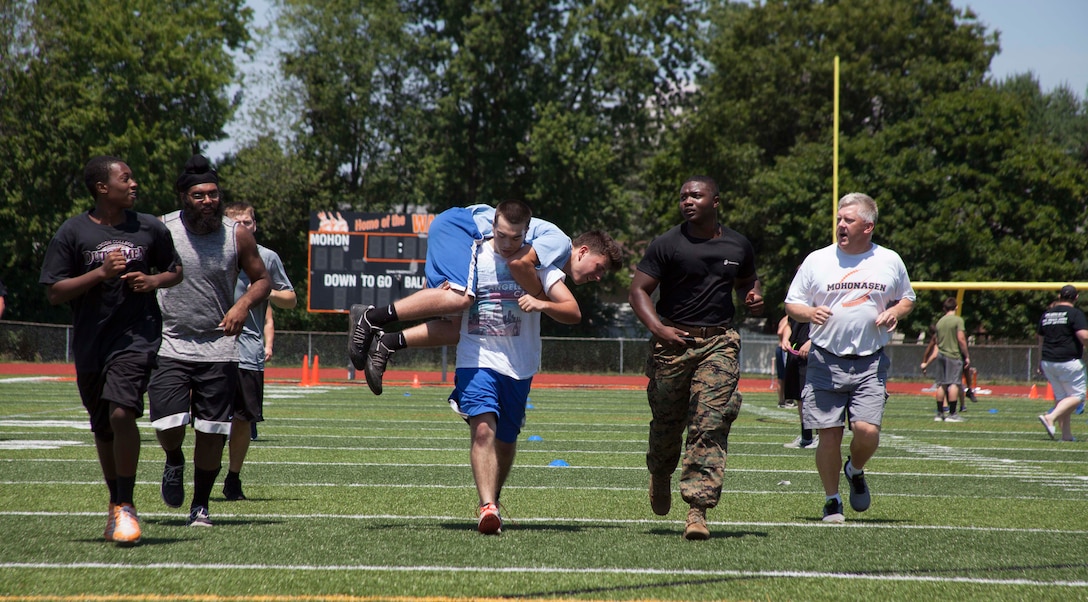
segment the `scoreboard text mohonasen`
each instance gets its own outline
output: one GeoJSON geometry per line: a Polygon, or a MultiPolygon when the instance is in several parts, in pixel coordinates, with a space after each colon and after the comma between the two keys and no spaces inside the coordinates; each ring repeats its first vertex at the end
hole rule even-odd
{"type": "Polygon", "coordinates": [[[308,237],[309,265],[308,310],[312,312],[336,312],[347,313],[353,304],[387,305],[425,287],[424,267],[427,248],[427,235],[435,214],[372,213],[319,211],[311,213],[308,237]]]}

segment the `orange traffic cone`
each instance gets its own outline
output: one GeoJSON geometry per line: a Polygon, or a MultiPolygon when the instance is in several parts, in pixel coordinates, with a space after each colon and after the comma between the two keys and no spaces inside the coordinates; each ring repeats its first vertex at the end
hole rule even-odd
{"type": "Polygon", "coordinates": [[[1028,397],[1030,399],[1038,399],[1039,395],[1037,385],[1033,384],[1030,389],[1028,397]]]}
{"type": "Polygon", "coordinates": [[[310,385],[316,386],[320,384],[319,367],[319,356],[315,354],[311,371],[310,385]]]}
{"type": "Polygon", "coordinates": [[[412,388],[421,388],[421,385],[419,379],[418,374],[417,374],[413,376],[413,381],[411,385],[412,388]]]}
{"type": "Polygon", "coordinates": [[[310,386],[310,381],[309,360],[308,355],[304,355],[304,357],[302,361],[300,382],[299,386],[310,386]]]}
{"type": "Polygon", "coordinates": [[[1052,387],[1050,383],[1048,382],[1046,391],[1046,395],[1045,399],[1052,400],[1054,399],[1054,395],[1052,387]]]}

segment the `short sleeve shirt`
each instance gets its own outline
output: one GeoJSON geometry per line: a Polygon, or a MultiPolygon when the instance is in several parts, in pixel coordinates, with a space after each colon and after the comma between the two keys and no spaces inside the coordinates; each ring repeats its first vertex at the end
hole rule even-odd
{"type": "MultiPolygon", "coordinates": [[[[259,371],[264,369],[264,331],[268,301],[265,299],[249,310],[242,332],[238,337],[239,357],[239,367],[246,370],[259,371]]],[[[257,245],[258,253],[265,265],[271,282],[272,289],[277,291],[294,290],[277,253],[263,246],[257,245]]],[[[235,302],[247,292],[250,283],[248,275],[243,271],[239,271],[235,294],[235,302]]]]}
{"type": "MultiPolygon", "coordinates": [[[[158,218],[148,214],[126,211],[124,221],[118,225],[99,224],[90,219],[89,211],[70,218],[63,223],[49,244],[41,270],[39,282],[44,285],[50,285],[97,270],[111,251],[120,250],[126,258],[124,273],[137,272],[149,274],[173,271],[180,262],[170,233],[158,218]]],[[[134,291],[119,276],[99,283],[69,303],[74,315],[73,328],[74,356],[77,373],[99,372],[110,358],[121,352],[156,353],[160,347],[162,317],[155,293],[139,293],[134,291]]]]}
{"type": "Polygon", "coordinates": [[[1045,361],[1056,362],[1064,362],[1083,358],[1083,346],[1076,334],[1080,330],[1088,330],[1088,321],[1081,310],[1071,305],[1058,304],[1046,311],[1042,316],[1037,326],[1037,333],[1042,336],[1041,359],[1045,361]]]}
{"type": "Polygon", "coordinates": [[[655,309],[660,316],[675,323],[694,326],[715,326],[731,321],[735,314],[733,298],[734,284],[737,280],[748,280],[756,275],[755,255],[753,247],[746,237],[729,228],[720,225],[722,236],[709,239],[696,238],[688,234],[688,226],[686,222],[669,230],[650,243],[636,269],[659,281],[659,300],[655,309]]]}
{"type": "Polygon", "coordinates": [[[801,265],[788,290],[786,303],[807,305],[811,307],[828,306],[833,314],[823,325],[811,325],[810,336],[812,344],[837,355],[870,355],[877,352],[890,341],[891,334],[886,327],[876,325],[877,316],[903,298],[914,302],[916,295],[911,286],[905,265],[899,255],[892,250],[873,244],[867,252],[849,255],[833,245],[812,252],[801,265]]]}

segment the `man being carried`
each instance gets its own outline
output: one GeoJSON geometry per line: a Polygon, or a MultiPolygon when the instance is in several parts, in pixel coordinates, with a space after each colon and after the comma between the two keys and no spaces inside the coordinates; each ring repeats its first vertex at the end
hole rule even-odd
{"type": "MultiPolygon", "coordinates": [[[[379,396],[383,389],[382,379],[390,356],[397,350],[409,347],[452,345],[458,343],[460,314],[473,304],[476,286],[476,250],[483,240],[491,236],[496,209],[486,205],[474,205],[466,208],[453,208],[440,213],[431,224],[425,268],[427,287],[385,307],[353,305],[350,312],[349,356],[356,369],[362,369],[372,392],[379,396]],[[436,317],[451,318],[426,322],[400,332],[385,333],[383,327],[392,322],[436,317]]],[[[571,277],[575,284],[601,280],[606,271],[620,268],[620,250],[610,236],[598,230],[587,232],[573,241],[551,223],[532,217],[524,239],[528,244],[518,250],[508,259],[511,275],[518,284],[537,299],[545,296],[538,284],[537,266],[558,268],[571,277]]]]}

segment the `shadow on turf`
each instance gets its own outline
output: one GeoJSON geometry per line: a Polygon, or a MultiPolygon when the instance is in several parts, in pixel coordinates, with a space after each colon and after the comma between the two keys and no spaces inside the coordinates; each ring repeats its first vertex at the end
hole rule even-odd
{"type": "MultiPolygon", "coordinates": [[[[729,531],[725,532],[714,529],[712,524],[711,529],[710,539],[737,539],[751,536],[760,537],[767,537],[768,533],[764,531],[729,531]]],[[[683,532],[682,528],[673,529],[661,528],[655,528],[648,531],[649,534],[654,535],[666,536],[680,538],[683,532]]]]}
{"type": "Polygon", "coordinates": [[[604,593],[626,592],[651,589],[718,584],[752,579],[752,577],[717,577],[715,578],[693,579],[686,580],[606,587],[587,588],[572,590],[561,590],[546,592],[526,593],[504,596],[500,595],[501,598],[561,598],[584,595],[594,595],[604,593]]]}
{"type": "MultiPolygon", "coordinates": [[[[531,523],[527,524],[519,523],[515,519],[505,518],[504,529],[520,531],[555,532],[561,532],[576,533],[591,530],[607,529],[612,530],[621,528],[621,525],[584,525],[531,523]]],[[[477,524],[474,520],[473,522],[443,522],[438,525],[444,529],[454,531],[476,530],[477,524]]]]}

